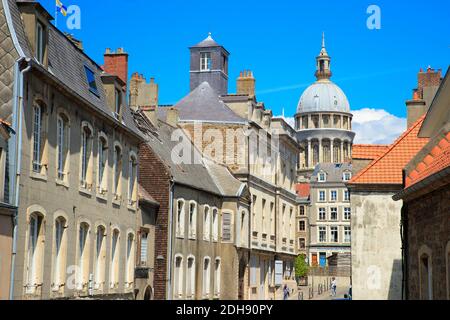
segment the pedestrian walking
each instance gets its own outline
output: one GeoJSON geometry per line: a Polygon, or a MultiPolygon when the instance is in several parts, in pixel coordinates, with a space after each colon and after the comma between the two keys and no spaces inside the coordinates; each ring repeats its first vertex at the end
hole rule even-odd
{"type": "Polygon", "coordinates": [[[335,297],[336,296],[337,284],[335,277],[332,278],[331,287],[331,296],[335,297]]]}
{"type": "Polygon", "coordinates": [[[290,293],[290,291],[287,285],[285,285],[283,290],[283,294],[284,300],[288,300],[290,293]]]}

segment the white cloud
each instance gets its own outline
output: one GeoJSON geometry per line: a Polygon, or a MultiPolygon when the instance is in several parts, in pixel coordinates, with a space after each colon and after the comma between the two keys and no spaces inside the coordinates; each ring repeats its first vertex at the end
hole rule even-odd
{"type": "Polygon", "coordinates": [[[356,135],[354,143],[361,144],[390,144],[406,130],[407,122],[406,118],[400,118],[382,109],[377,109],[366,108],[354,111],[353,112],[353,129],[356,133],[356,135]]]}

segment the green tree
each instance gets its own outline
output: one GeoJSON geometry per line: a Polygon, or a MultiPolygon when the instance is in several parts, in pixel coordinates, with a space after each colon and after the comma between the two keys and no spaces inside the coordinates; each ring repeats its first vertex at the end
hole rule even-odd
{"type": "Polygon", "coordinates": [[[302,254],[298,256],[295,261],[295,273],[296,277],[303,277],[307,276],[309,271],[309,267],[305,260],[305,256],[306,255],[302,254]]]}

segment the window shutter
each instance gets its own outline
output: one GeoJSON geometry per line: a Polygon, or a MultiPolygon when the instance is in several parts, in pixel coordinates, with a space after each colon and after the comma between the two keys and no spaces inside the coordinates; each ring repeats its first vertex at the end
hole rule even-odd
{"type": "Polygon", "coordinates": [[[231,214],[229,213],[223,213],[222,216],[222,241],[231,241],[231,214]]]}

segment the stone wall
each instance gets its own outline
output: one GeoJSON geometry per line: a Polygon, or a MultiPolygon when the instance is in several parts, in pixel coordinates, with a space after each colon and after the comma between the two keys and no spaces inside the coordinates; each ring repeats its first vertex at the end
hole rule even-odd
{"type": "Polygon", "coordinates": [[[433,299],[449,299],[449,261],[450,223],[450,185],[448,184],[435,191],[415,199],[407,203],[408,209],[408,251],[407,255],[408,279],[408,299],[414,300],[423,298],[420,293],[421,289],[419,271],[419,251],[425,246],[431,250],[432,277],[432,289],[433,299]]]}
{"type": "Polygon", "coordinates": [[[352,190],[351,202],[352,216],[351,222],[352,238],[351,248],[352,254],[352,270],[353,298],[357,300],[401,300],[402,278],[402,265],[400,227],[401,212],[402,202],[391,199],[395,192],[377,193],[352,190]]]}

